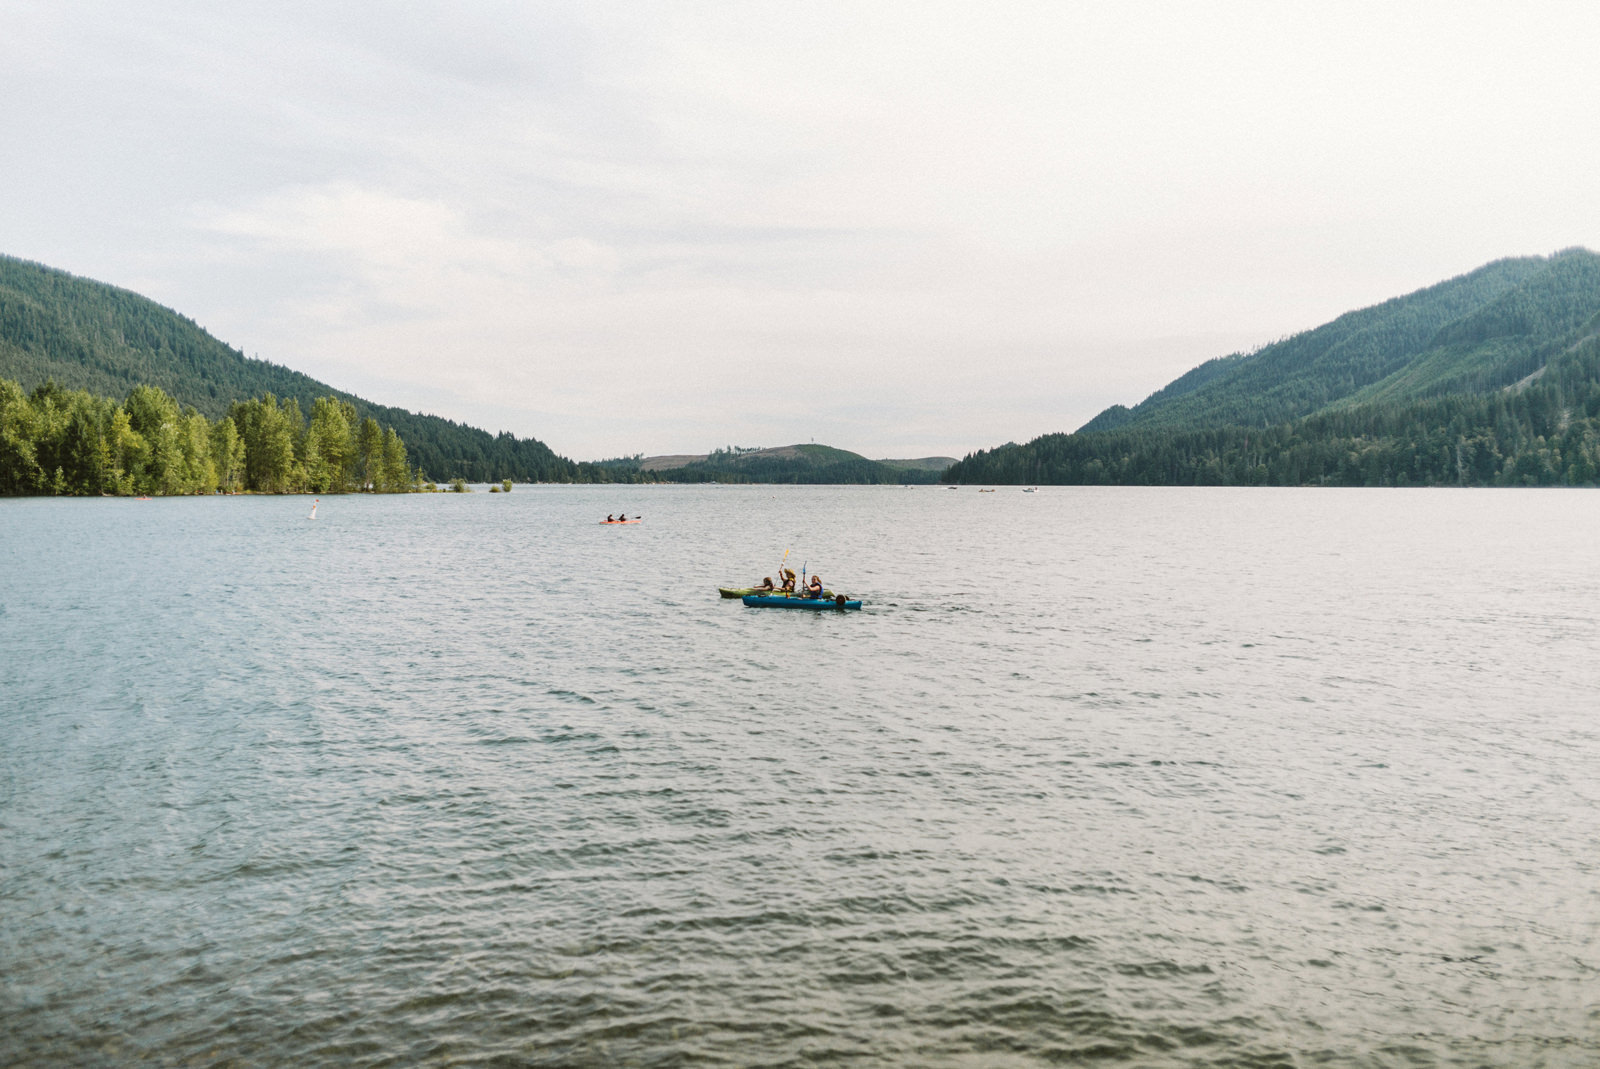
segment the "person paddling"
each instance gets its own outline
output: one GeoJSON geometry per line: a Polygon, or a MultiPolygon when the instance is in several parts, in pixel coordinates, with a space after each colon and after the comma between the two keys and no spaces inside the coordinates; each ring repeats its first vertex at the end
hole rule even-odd
{"type": "Polygon", "coordinates": [[[613,514],[608,514],[607,518],[605,522],[611,523],[617,522],[614,520],[613,514]]]}
{"type": "Polygon", "coordinates": [[[809,597],[816,599],[822,599],[824,588],[819,576],[813,573],[807,586],[807,592],[809,597]]]}
{"type": "Polygon", "coordinates": [[[761,585],[755,588],[762,591],[773,591],[775,588],[771,577],[764,577],[761,585]]]}

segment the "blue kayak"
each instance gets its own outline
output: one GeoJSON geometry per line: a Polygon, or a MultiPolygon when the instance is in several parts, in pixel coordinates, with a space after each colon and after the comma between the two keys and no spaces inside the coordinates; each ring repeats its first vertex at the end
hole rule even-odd
{"type": "Polygon", "coordinates": [[[847,599],[841,594],[831,598],[814,599],[809,597],[761,595],[752,594],[743,596],[743,604],[748,607],[768,607],[821,610],[831,609],[858,610],[862,608],[862,601],[847,599]]]}

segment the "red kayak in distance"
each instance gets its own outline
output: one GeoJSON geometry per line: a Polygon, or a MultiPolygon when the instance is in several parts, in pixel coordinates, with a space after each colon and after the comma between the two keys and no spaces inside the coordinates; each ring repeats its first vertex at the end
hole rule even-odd
{"type": "Polygon", "coordinates": [[[641,523],[642,519],[631,519],[633,520],[617,521],[613,520],[603,521],[599,521],[599,525],[615,525],[634,524],[641,523]]]}

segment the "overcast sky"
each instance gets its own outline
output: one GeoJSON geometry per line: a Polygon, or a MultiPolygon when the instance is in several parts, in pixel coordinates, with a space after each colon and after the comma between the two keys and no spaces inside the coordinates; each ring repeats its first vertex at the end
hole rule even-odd
{"type": "Polygon", "coordinates": [[[950,455],[1078,426],[1111,402],[1133,403],[1190,367],[1509,256],[1600,244],[1600,4],[1520,2],[829,3],[239,2],[0,0],[0,250],[136,290],[191,317],[227,343],[372,399],[539,438],[578,459],[816,440],[880,457],[950,455]]]}

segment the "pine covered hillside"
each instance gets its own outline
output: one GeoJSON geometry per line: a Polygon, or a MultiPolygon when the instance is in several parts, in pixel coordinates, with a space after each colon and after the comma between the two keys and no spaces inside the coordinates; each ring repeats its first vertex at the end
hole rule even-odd
{"type": "Polygon", "coordinates": [[[1080,429],[1087,432],[1137,427],[1263,426],[1305,416],[1341,402],[1381,397],[1391,400],[1410,400],[1456,392],[1476,392],[1517,381],[1542,363],[1552,345],[1596,310],[1600,286],[1600,257],[1585,250],[1570,250],[1546,259],[1535,257],[1502,260],[1426,289],[1342,316],[1329,323],[1246,354],[1237,354],[1204,363],[1132,408],[1112,406],[1080,429]]]}
{"type": "Polygon", "coordinates": [[[360,419],[372,418],[397,430],[413,462],[434,479],[464,478],[474,481],[609,481],[629,475],[570,461],[535,439],[519,439],[507,433],[495,434],[444,419],[371,403],[279,365],[250,358],[213,337],[193,321],[136,293],[0,254],[0,379],[15,380],[27,392],[50,380],[62,388],[122,399],[136,386],[154,386],[213,420],[225,416],[232,402],[272,394],[281,400],[295,399],[309,413],[319,397],[332,396],[353,404],[360,419]]]}
{"type": "Polygon", "coordinates": [[[1203,364],[1135,406],[1108,408],[1076,434],[1056,434],[971,455],[949,471],[950,481],[1185,484],[1498,485],[1594,485],[1600,476],[1600,255],[1574,248],[1551,256],[1502,260],[1435,286],[1356,312],[1248,354],[1236,354],[1203,364]]]}

